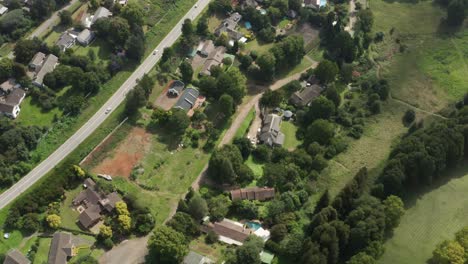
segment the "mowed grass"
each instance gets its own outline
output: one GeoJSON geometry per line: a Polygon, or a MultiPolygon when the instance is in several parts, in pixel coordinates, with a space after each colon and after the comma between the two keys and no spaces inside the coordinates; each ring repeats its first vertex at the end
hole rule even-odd
{"type": "Polygon", "coordinates": [[[436,186],[431,190],[409,202],[408,207],[399,225],[394,231],[392,238],[385,243],[385,253],[378,262],[379,264],[408,263],[424,263],[431,258],[432,252],[435,248],[437,244],[447,239],[453,239],[455,233],[468,224],[468,196],[466,195],[468,187],[468,165],[446,176],[453,178],[446,183],[440,186],[436,186]]]}
{"type": "Polygon", "coordinates": [[[298,128],[291,122],[289,121],[283,121],[281,125],[281,130],[285,135],[285,140],[283,146],[285,148],[289,150],[292,150],[296,148],[302,143],[301,141],[297,139],[296,134],[298,128]]]}
{"type": "Polygon", "coordinates": [[[20,107],[21,111],[18,117],[15,121],[25,126],[35,125],[40,126],[48,126],[54,122],[54,116],[60,117],[62,113],[57,107],[49,111],[45,112],[37,105],[32,102],[32,96],[27,96],[23,101],[20,107]]]}
{"type": "Polygon", "coordinates": [[[61,223],[61,227],[67,228],[68,229],[81,231],[81,230],[77,224],[77,222],[79,215],[78,211],[72,209],[72,202],[75,197],[83,190],[83,186],[81,184],[75,189],[67,192],[66,194],[66,198],[61,204],[60,211],[61,223]]]}
{"type": "Polygon", "coordinates": [[[468,30],[465,29],[455,33],[448,33],[442,22],[445,12],[431,1],[420,1],[416,3],[394,2],[389,2],[381,0],[377,0],[370,3],[375,17],[374,32],[385,32],[385,41],[377,45],[379,55],[378,62],[382,66],[381,75],[389,80],[392,88],[392,95],[396,98],[429,111],[439,111],[449,103],[458,99],[467,91],[468,75],[467,57],[468,51],[468,30]],[[399,47],[396,43],[397,38],[406,48],[403,54],[399,51],[399,47]],[[393,37],[389,33],[391,29],[395,30],[393,37]]]}
{"type": "Polygon", "coordinates": [[[52,238],[40,238],[39,245],[37,252],[34,259],[33,264],[40,264],[47,263],[48,258],[48,254],[52,238]]]}
{"type": "Polygon", "coordinates": [[[329,189],[332,196],[336,195],[354,176],[362,167],[366,167],[370,170],[377,168],[386,160],[391,151],[391,147],[407,129],[404,126],[401,119],[407,108],[395,102],[388,102],[383,105],[383,109],[382,113],[369,119],[364,128],[364,132],[361,138],[357,140],[350,140],[347,150],[330,160],[328,167],[324,169],[321,173],[318,180],[318,186],[320,190],[329,189]]]}

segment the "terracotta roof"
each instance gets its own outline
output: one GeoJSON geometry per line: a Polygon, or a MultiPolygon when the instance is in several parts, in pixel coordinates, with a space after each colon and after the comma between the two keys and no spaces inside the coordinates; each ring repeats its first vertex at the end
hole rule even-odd
{"type": "Polygon", "coordinates": [[[231,198],[233,201],[236,200],[242,200],[246,199],[251,200],[257,200],[261,201],[269,199],[274,198],[275,194],[275,190],[274,188],[264,187],[253,187],[251,188],[239,189],[231,191],[231,198]]]}
{"type": "Polygon", "coordinates": [[[6,255],[3,264],[29,264],[32,262],[24,256],[21,252],[16,249],[11,249],[6,255]]]}

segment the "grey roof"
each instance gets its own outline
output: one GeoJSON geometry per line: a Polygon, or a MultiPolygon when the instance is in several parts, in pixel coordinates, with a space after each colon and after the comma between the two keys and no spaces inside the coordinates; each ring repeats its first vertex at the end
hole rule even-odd
{"type": "Polygon", "coordinates": [[[110,212],[115,208],[115,204],[118,202],[122,201],[122,200],[119,195],[115,192],[113,192],[109,194],[105,198],[99,201],[100,204],[109,212],[110,212]]]}
{"type": "Polygon", "coordinates": [[[49,54],[45,59],[39,71],[34,79],[34,83],[35,83],[38,85],[42,85],[43,83],[43,79],[46,74],[53,71],[55,67],[58,62],[58,57],[52,54],[49,54]]]}
{"type": "Polygon", "coordinates": [[[83,184],[88,188],[94,188],[96,184],[91,178],[87,178],[84,182],[83,184]]]}
{"type": "Polygon", "coordinates": [[[89,42],[93,39],[94,35],[94,33],[88,29],[84,29],[79,33],[77,37],[77,41],[82,44],[89,44],[89,42]]]}
{"type": "Polygon", "coordinates": [[[222,46],[218,46],[213,50],[211,52],[208,56],[206,60],[200,73],[204,75],[211,75],[211,67],[213,66],[217,66],[221,64],[225,54],[226,48],[222,46]]]}
{"type": "Polygon", "coordinates": [[[242,2],[242,6],[241,6],[242,8],[251,7],[256,8],[258,5],[257,1],[253,0],[245,0],[242,2]]]}
{"type": "Polygon", "coordinates": [[[1,85],[0,83],[0,88],[4,93],[8,93],[10,92],[15,88],[19,88],[20,86],[20,85],[16,83],[15,79],[11,78],[10,78],[4,82],[1,85]]]}
{"type": "Polygon", "coordinates": [[[66,264],[68,257],[71,257],[74,246],[72,243],[72,234],[65,232],[56,232],[53,237],[50,248],[48,258],[48,264],[66,264]]]}
{"type": "Polygon", "coordinates": [[[286,118],[290,118],[294,115],[293,114],[291,111],[287,110],[283,112],[283,116],[286,118]]]}
{"type": "Polygon", "coordinates": [[[0,111],[1,113],[5,113],[12,114],[16,106],[17,106],[21,103],[24,98],[26,94],[21,88],[16,88],[11,91],[11,92],[4,96],[0,97],[0,111]]]}
{"type": "Polygon", "coordinates": [[[174,107],[174,108],[178,108],[187,111],[194,107],[196,101],[199,95],[199,91],[196,89],[191,87],[186,89],[185,88],[184,92],[179,99],[174,107]]]}
{"type": "Polygon", "coordinates": [[[41,52],[37,52],[29,64],[29,66],[33,68],[38,67],[40,68],[41,67],[44,60],[46,56],[45,54],[41,52]]]}
{"type": "Polygon", "coordinates": [[[100,218],[101,214],[100,215],[101,210],[100,206],[93,204],[91,204],[88,208],[79,215],[79,219],[78,219],[80,223],[84,228],[88,228],[95,224],[100,218]]]}
{"type": "Polygon", "coordinates": [[[103,18],[109,17],[113,15],[112,14],[107,8],[103,7],[99,7],[94,14],[93,18],[91,22],[92,24],[96,22],[98,19],[103,18]]]}
{"type": "Polygon", "coordinates": [[[185,86],[185,85],[182,81],[178,80],[174,80],[170,85],[168,90],[168,94],[177,96],[181,93],[185,86]]]}
{"type": "Polygon", "coordinates": [[[210,259],[195,252],[191,251],[185,256],[185,257],[182,263],[183,264],[209,264],[214,263],[214,261],[210,259]]]}
{"type": "Polygon", "coordinates": [[[56,45],[61,48],[62,52],[63,51],[72,46],[75,42],[75,38],[68,33],[69,32],[64,32],[64,34],[63,32],[57,41],[56,41],[55,45],[56,45]]]}
{"type": "Polygon", "coordinates": [[[294,93],[291,97],[290,99],[293,104],[300,106],[304,106],[311,102],[314,99],[319,96],[323,89],[322,87],[316,84],[312,85],[294,93]]]}
{"type": "Polygon", "coordinates": [[[87,188],[87,189],[82,191],[74,200],[73,198],[73,204],[77,205],[78,204],[82,203],[89,204],[97,204],[101,199],[101,195],[94,190],[94,188],[87,188]]]}
{"type": "Polygon", "coordinates": [[[29,264],[32,262],[24,256],[21,252],[16,249],[11,249],[6,255],[3,264],[29,264]]]}
{"type": "Polygon", "coordinates": [[[201,47],[200,54],[202,54],[204,56],[209,56],[209,55],[215,48],[215,46],[212,40],[206,40],[203,44],[202,49],[201,47]]]}
{"type": "Polygon", "coordinates": [[[231,16],[223,20],[220,25],[216,28],[215,33],[216,36],[220,36],[222,33],[227,32],[232,38],[231,34],[233,33],[237,33],[237,31],[235,30],[238,24],[242,17],[238,12],[234,12],[236,13],[231,14],[231,16]]]}
{"type": "Polygon", "coordinates": [[[281,121],[281,117],[275,114],[270,114],[264,119],[260,134],[260,141],[270,146],[279,145],[283,145],[284,141],[284,134],[280,131],[281,121]]]}

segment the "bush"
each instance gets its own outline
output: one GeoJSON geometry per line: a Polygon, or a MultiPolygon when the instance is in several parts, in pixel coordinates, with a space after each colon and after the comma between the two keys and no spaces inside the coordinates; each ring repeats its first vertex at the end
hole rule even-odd
{"type": "Polygon", "coordinates": [[[258,145],[257,148],[252,151],[253,158],[257,161],[262,162],[266,162],[270,161],[271,157],[271,148],[265,145],[258,145]]]}
{"type": "Polygon", "coordinates": [[[410,124],[415,120],[416,114],[414,110],[410,109],[406,111],[403,117],[403,122],[406,124],[410,124]]]}
{"type": "Polygon", "coordinates": [[[223,64],[228,66],[232,64],[233,62],[231,58],[227,57],[223,59],[222,62],[223,64]]]}
{"type": "Polygon", "coordinates": [[[219,238],[218,234],[211,230],[207,233],[207,234],[205,238],[205,242],[208,244],[212,244],[217,242],[219,238]]]}

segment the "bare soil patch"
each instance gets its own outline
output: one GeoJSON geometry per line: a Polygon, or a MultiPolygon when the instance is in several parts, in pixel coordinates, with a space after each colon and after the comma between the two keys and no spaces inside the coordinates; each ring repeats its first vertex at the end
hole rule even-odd
{"type": "Polygon", "coordinates": [[[128,136],[117,147],[112,153],[95,167],[91,171],[95,173],[107,174],[113,176],[129,177],[133,168],[151,148],[151,134],[148,133],[142,128],[137,127],[132,129],[128,136]]]}
{"type": "Polygon", "coordinates": [[[179,98],[181,96],[175,97],[169,97],[167,94],[167,92],[169,88],[173,81],[172,81],[168,83],[168,84],[164,89],[162,93],[158,96],[154,104],[158,107],[166,111],[167,111],[172,108],[179,98]]]}

